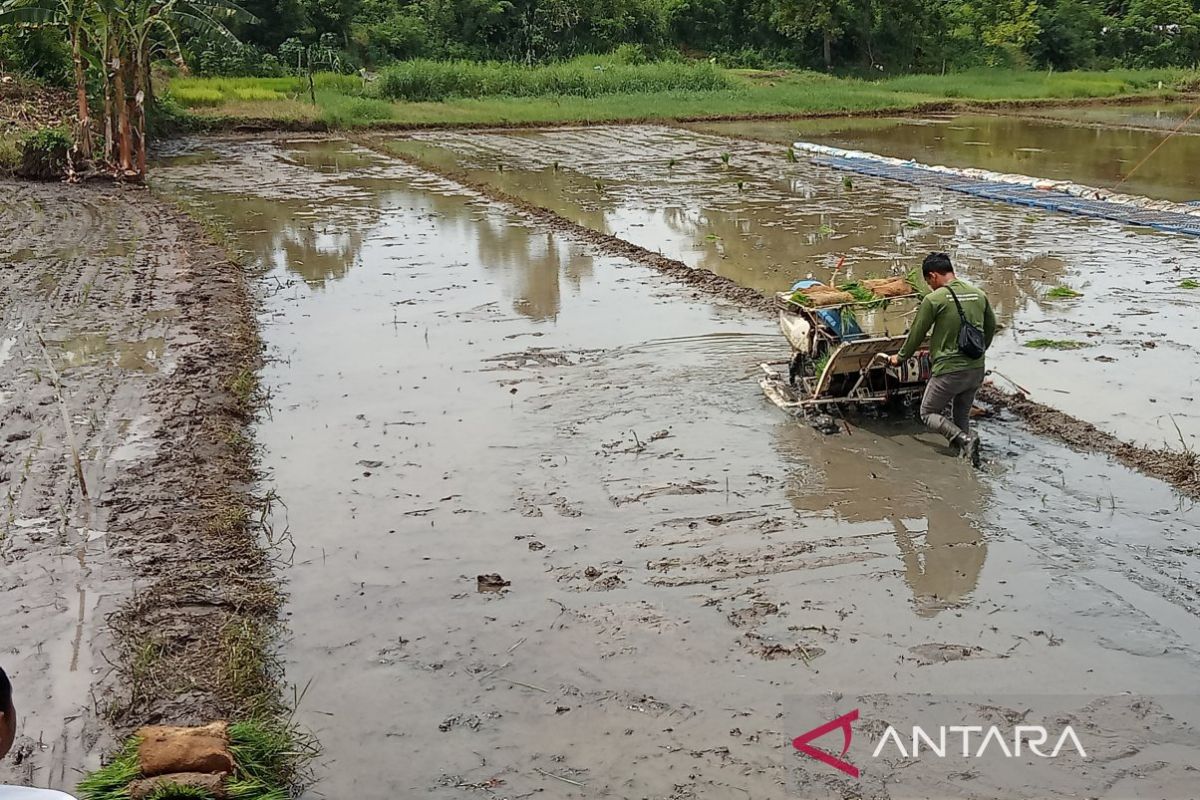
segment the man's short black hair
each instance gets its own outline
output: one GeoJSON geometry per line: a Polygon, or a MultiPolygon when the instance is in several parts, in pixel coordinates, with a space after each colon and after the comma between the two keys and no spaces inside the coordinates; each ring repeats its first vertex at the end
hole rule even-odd
{"type": "Polygon", "coordinates": [[[926,256],[922,264],[922,272],[923,276],[927,276],[933,273],[944,274],[949,273],[954,271],[950,258],[945,252],[933,252],[926,256]]]}
{"type": "Polygon", "coordinates": [[[13,708],[12,687],[9,679],[3,668],[0,668],[0,713],[6,713],[13,708]]]}

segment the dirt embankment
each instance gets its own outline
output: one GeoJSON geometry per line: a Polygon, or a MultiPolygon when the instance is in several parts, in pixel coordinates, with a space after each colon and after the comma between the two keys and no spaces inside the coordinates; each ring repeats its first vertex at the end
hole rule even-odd
{"type": "Polygon", "coordinates": [[[1080,450],[1100,452],[1111,456],[1127,467],[1168,483],[1188,497],[1200,499],[1200,458],[1189,449],[1175,450],[1148,448],[1128,443],[1084,421],[1018,394],[1010,394],[990,385],[984,387],[980,398],[996,407],[1006,409],[1023,420],[1027,427],[1039,434],[1054,438],[1080,450]]]}
{"type": "Polygon", "coordinates": [[[23,719],[14,780],[68,787],[119,735],[150,721],[190,722],[243,713],[276,697],[265,641],[277,615],[280,594],[254,524],[252,449],[246,435],[260,350],[245,275],[196,224],[146,191],[95,183],[78,186],[5,182],[0,224],[0,474],[6,643],[3,665],[12,675],[23,719]]]}
{"type": "MultiPolygon", "coordinates": [[[[472,177],[464,170],[440,168],[405,154],[394,152],[371,137],[359,136],[353,140],[364,146],[436,173],[511,207],[527,218],[569,233],[597,246],[605,253],[626,258],[655,269],[698,290],[722,297],[745,307],[773,314],[776,307],[770,297],[705,269],[697,269],[619,238],[581,225],[553,211],[531,203],[472,177]]],[[[984,391],[982,398],[1024,420],[1031,430],[1082,450],[1100,452],[1112,456],[1128,467],[1167,482],[1189,497],[1200,497],[1200,458],[1191,452],[1142,447],[1122,440],[1068,414],[990,385],[984,391]]]]}

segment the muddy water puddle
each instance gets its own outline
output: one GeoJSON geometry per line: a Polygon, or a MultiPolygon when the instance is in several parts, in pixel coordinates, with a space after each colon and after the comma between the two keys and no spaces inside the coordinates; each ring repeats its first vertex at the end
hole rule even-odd
{"type": "MultiPolygon", "coordinates": [[[[1057,110],[1036,110],[1042,119],[1019,115],[938,115],[923,117],[822,119],[780,122],[731,122],[697,123],[687,126],[702,132],[755,139],[787,145],[797,141],[807,141],[927,163],[1072,181],[1102,188],[1113,188],[1137,166],[1136,170],[1121,186],[1121,191],[1180,202],[1200,201],[1200,185],[1193,177],[1200,172],[1200,138],[1184,135],[1172,138],[1153,158],[1137,165],[1161,143],[1167,130],[1126,129],[1113,126],[1070,124],[1076,116],[1081,124],[1097,112],[1116,122],[1124,113],[1132,120],[1152,116],[1150,109],[1063,109],[1061,121],[1054,116],[1057,110]]],[[[1155,118],[1171,120],[1173,127],[1184,119],[1172,116],[1155,118]]]]}
{"type": "Polygon", "coordinates": [[[1004,327],[994,348],[993,364],[1037,398],[1128,439],[1158,445],[1180,446],[1177,424],[1191,447],[1200,429],[1191,401],[1200,378],[1200,364],[1189,355],[1196,325],[1191,316],[1199,295],[1179,285],[1197,270],[1200,242],[1118,225],[1026,210],[931,189],[842,174],[804,162],[790,163],[783,148],[673,129],[600,127],[588,129],[425,134],[390,145],[440,168],[452,166],[505,192],[553,210],[574,221],[765,291],[783,290],[807,274],[827,281],[843,258],[839,279],[883,275],[915,268],[930,250],[948,250],[967,277],[985,287],[1004,327]],[[1077,341],[1086,346],[1068,353],[1028,348],[1027,341],[1077,341]],[[1084,293],[1082,298],[1059,302],[1046,297],[1047,290],[1064,283],[1084,293]]]}
{"type": "MultiPolygon", "coordinates": [[[[654,797],[841,796],[835,773],[796,756],[789,741],[813,725],[831,693],[931,692],[985,704],[985,695],[1059,694],[1079,717],[1131,735],[1098,744],[1099,764],[1067,766],[1039,779],[1063,793],[1099,790],[1127,766],[1143,772],[1172,745],[1171,727],[1158,706],[1134,727],[1129,711],[1100,714],[1086,708],[1093,694],[1186,691],[1200,659],[1193,550],[1200,517],[1160,484],[1027,436],[1010,423],[985,423],[991,465],[975,474],[911,425],[875,421],[829,439],[785,419],[762,399],[753,378],[757,363],[779,353],[771,320],[697,298],[648,270],[583,248],[441,179],[342,142],[203,143],[194,149],[215,153],[221,178],[192,162],[159,170],[159,181],[229,223],[238,243],[261,261],[270,412],[256,426],[270,483],[280,493],[296,549],[289,580],[288,678],[307,689],[299,715],[323,737],[320,794],[330,797],[525,795],[654,797]]],[[[860,796],[917,797],[952,786],[977,797],[952,764],[891,776],[869,769],[860,796]]],[[[1030,783],[1014,787],[1008,770],[984,767],[975,776],[1003,788],[987,796],[1028,796],[1030,783]]],[[[1143,780],[1156,793],[1182,795],[1183,767],[1170,766],[1143,780]]]]}

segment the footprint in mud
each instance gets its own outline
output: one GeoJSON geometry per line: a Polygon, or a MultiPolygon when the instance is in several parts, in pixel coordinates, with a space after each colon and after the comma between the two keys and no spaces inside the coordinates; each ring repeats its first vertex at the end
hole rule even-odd
{"type": "Polygon", "coordinates": [[[543,516],[542,506],[551,506],[560,516],[575,518],[582,516],[582,511],[578,503],[572,503],[566,498],[554,492],[544,495],[531,496],[523,492],[516,497],[515,508],[523,517],[539,517],[543,516]]]}
{"type": "Polygon", "coordinates": [[[976,646],[958,644],[938,643],[928,643],[908,648],[911,659],[917,661],[920,666],[925,666],[947,662],[981,658],[998,658],[996,654],[976,646]]]}
{"type": "Polygon", "coordinates": [[[618,573],[623,568],[618,565],[611,568],[613,571],[606,573],[608,566],[603,570],[593,566],[588,566],[581,572],[575,569],[567,568],[556,568],[561,574],[556,578],[560,582],[570,582],[572,591],[609,591],[619,588],[623,588],[626,584],[618,573]],[[578,585],[585,581],[584,585],[578,585]]]}
{"type": "Polygon", "coordinates": [[[766,617],[780,614],[780,608],[777,604],[767,601],[755,600],[752,606],[735,609],[727,615],[728,621],[735,627],[745,627],[755,625],[766,617]]]}

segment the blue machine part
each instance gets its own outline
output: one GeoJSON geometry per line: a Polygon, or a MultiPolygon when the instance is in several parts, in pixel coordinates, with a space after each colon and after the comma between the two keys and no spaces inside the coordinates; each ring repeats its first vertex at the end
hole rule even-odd
{"type": "MultiPolygon", "coordinates": [[[[853,317],[849,318],[843,327],[841,312],[835,309],[814,309],[814,313],[834,332],[839,335],[841,341],[850,341],[865,338],[864,334],[853,317]]],[[[802,289],[825,285],[819,281],[811,279],[804,279],[793,284],[790,291],[793,292],[802,289]]]]}

